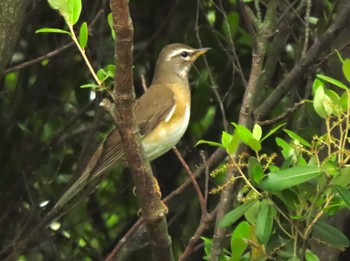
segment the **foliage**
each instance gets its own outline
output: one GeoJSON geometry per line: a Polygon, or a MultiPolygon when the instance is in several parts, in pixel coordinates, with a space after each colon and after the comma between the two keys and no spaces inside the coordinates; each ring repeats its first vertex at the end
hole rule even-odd
{"type": "MultiPolygon", "coordinates": [[[[219,226],[228,226],[236,224],[231,237],[231,249],[224,254],[231,260],[264,260],[268,259],[281,260],[286,257],[290,260],[320,260],[310,249],[310,241],[317,240],[335,248],[344,248],[349,247],[350,241],[341,231],[324,221],[325,217],[332,216],[345,207],[350,208],[350,179],[348,173],[350,169],[350,154],[347,148],[349,144],[348,134],[350,121],[350,109],[349,102],[350,90],[346,84],[327,76],[319,74],[314,81],[313,88],[314,98],[311,102],[317,114],[326,121],[326,130],[324,134],[313,136],[309,142],[291,130],[284,129],[291,141],[275,137],[277,145],[282,149],[278,158],[283,157],[284,161],[278,165],[273,162],[266,163],[261,153],[263,146],[261,142],[278,131],[283,125],[274,128],[262,139],[262,128],[256,124],[250,132],[246,127],[233,123],[235,129],[232,135],[223,131],[221,143],[202,141],[198,142],[224,148],[229,156],[229,168],[233,169],[236,174],[245,181],[244,195],[241,200],[241,204],[225,215],[220,221],[219,226]],[[235,154],[239,141],[245,144],[257,155],[249,158],[245,168],[243,163],[236,164],[235,154]],[[343,92],[338,95],[326,83],[340,88],[343,92]],[[244,225],[245,232],[238,233],[244,225]]],[[[343,73],[347,80],[350,72],[343,65],[343,73]]],[[[342,64],[349,63],[350,59],[345,59],[342,64]]],[[[210,239],[205,239],[206,244],[210,243],[210,239]]]]}

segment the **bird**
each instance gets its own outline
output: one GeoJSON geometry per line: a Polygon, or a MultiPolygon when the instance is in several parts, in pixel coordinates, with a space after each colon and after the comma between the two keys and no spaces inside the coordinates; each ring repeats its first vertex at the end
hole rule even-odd
{"type": "MultiPolygon", "coordinates": [[[[165,153],[175,146],[184,134],[188,126],[190,117],[191,97],[190,87],[188,79],[189,72],[193,64],[197,58],[207,52],[211,48],[202,48],[196,49],[184,44],[178,43],[173,43],[164,47],[160,53],[156,63],[153,80],[150,86],[139,99],[136,100],[133,107],[136,125],[138,125],[146,158],[150,161],[157,158],[165,153]]],[[[66,192],[61,197],[56,203],[50,213],[54,213],[61,209],[75,197],[82,190],[87,187],[94,189],[107,172],[120,163],[125,161],[122,142],[117,128],[114,128],[103,142],[98,147],[80,176],[66,192]]]]}

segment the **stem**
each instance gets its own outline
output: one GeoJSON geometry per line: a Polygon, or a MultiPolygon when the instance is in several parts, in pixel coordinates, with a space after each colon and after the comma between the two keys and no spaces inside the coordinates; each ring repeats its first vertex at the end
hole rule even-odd
{"type": "Polygon", "coordinates": [[[102,83],[98,78],[88,58],[87,57],[84,49],[82,49],[77,38],[73,29],[73,26],[70,24],[68,24],[69,29],[71,33],[72,40],[73,40],[82,56],[92,75],[94,79],[100,88],[101,86],[102,88],[102,83]]]}

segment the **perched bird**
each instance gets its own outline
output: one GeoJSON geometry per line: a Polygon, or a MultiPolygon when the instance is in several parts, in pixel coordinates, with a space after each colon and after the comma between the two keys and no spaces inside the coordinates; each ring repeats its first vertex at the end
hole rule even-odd
{"type": "MultiPolygon", "coordinates": [[[[154,75],[152,83],[148,90],[135,102],[134,109],[135,119],[136,123],[139,127],[145,154],[150,161],[164,154],[177,144],[185,132],[189,123],[191,99],[190,88],[188,80],[188,75],[192,65],[197,58],[209,50],[210,48],[195,49],[183,44],[176,43],[165,46],[161,52],[157,61],[154,75]]],[[[99,182],[101,177],[119,162],[123,161],[124,155],[122,142],[118,130],[115,128],[98,148],[90,160],[82,174],[78,179],[64,194],[58,201],[50,213],[57,211],[67,204],[79,192],[86,187],[94,188],[99,182]]]]}

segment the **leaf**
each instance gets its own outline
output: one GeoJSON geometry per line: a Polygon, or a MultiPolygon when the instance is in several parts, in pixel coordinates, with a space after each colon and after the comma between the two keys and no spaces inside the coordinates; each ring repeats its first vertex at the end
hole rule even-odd
{"type": "Polygon", "coordinates": [[[320,261],[320,260],[311,250],[307,249],[305,253],[305,257],[306,261],[320,261]]]}
{"type": "Polygon", "coordinates": [[[242,217],[247,210],[254,204],[255,200],[250,200],[240,205],[229,212],[220,220],[218,226],[221,227],[226,227],[232,224],[237,221],[240,217],[242,217]]]}
{"type": "Polygon", "coordinates": [[[350,209],[350,191],[341,186],[337,185],[335,185],[335,188],[340,197],[344,202],[349,209],[350,209]]]}
{"type": "Polygon", "coordinates": [[[349,246],[350,242],[348,238],[343,234],[343,232],[332,226],[328,224],[321,221],[317,221],[313,227],[312,229],[313,233],[313,237],[314,236],[324,242],[332,246],[340,248],[345,248],[349,246]]]}
{"type": "Polygon", "coordinates": [[[113,24],[113,18],[112,13],[109,13],[107,17],[108,23],[110,27],[111,31],[111,34],[114,41],[116,38],[115,29],[114,31],[113,24]]]}
{"type": "Polygon", "coordinates": [[[221,143],[225,149],[227,149],[233,137],[233,136],[225,131],[222,132],[221,143]]]}
{"type": "Polygon", "coordinates": [[[311,144],[304,139],[294,132],[290,130],[284,129],[285,132],[293,139],[298,141],[303,145],[306,147],[310,148],[311,146],[311,144]]]}
{"type": "Polygon", "coordinates": [[[80,88],[87,88],[98,89],[99,87],[99,85],[93,83],[90,83],[82,85],[81,84],[80,88]]]}
{"type": "Polygon", "coordinates": [[[263,188],[264,190],[272,192],[282,191],[283,190],[299,184],[305,182],[318,176],[322,173],[320,169],[315,166],[304,166],[300,167],[294,167],[286,169],[279,170],[278,172],[272,172],[268,174],[260,181],[259,186],[263,188]]]}
{"type": "Polygon", "coordinates": [[[86,22],[85,22],[81,25],[79,35],[79,43],[82,49],[85,49],[86,45],[87,47],[88,37],[88,27],[86,22]]]}
{"type": "Polygon", "coordinates": [[[67,23],[71,24],[69,25],[74,25],[79,19],[81,12],[82,8],[82,4],[81,0],[67,0],[68,10],[67,17],[68,19],[67,23]]]}
{"type": "Polygon", "coordinates": [[[350,59],[345,59],[344,63],[343,61],[342,70],[344,75],[348,82],[350,82],[350,59]]]}
{"type": "Polygon", "coordinates": [[[326,94],[324,88],[320,86],[321,87],[318,87],[314,95],[313,105],[316,112],[319,116],[323,118],[327,118],[332,114],[333,110],[333,108],[329,105],[332,104],[331,100],[326,94]]]}
{"type": "Polygon", "coordinates": [[[324,75],[318,74],[317,73],[317,78],[318,78],[325,81],[326,82],[330,83],[340,88],[345,90],[346,92],[348,89],[348,87],[346,85],[339,81],[335,79],[324,75]]]}
{"type": "Polygon", "coordinates": [[[315,93],[317,89],[317,88],[322,87],[324,88],[325,87],[324,83],[320,80],[316,78],[313,83],[312,88],[313,94],[315,94],[315,93]]]}
{"type": "Polygon", "coordinates": [[[331,160],[327,160],[322,163],[321,166],[322,171],[324,171],[327,175],[331,175],[334,176],[340,174],[339,168],[335,162],[331,160]]]}
{"type": "Polygon", "coordinates": [[[287,123],[283,123],[279,125],[270,130],[260,141],[261,142],[263,141],[273,134],[279,129],[287,123]]]}
{"type": "Polygon", "coordinates": [[[67,3],[66,0],[48,0],[48,2],[51,8],[56,10],[65,9],[63,8],[67,7],[67,3]]]}
{"type": "Polygon", "coordinates": [[[195,147],[199,145],[200,144],[206,144],[211,146],[220,147],[224,149],[225,149],[221,143],[210,141],[203,140],[199,140],[195,145],[195,147]]]}
{"type": "Polygon", "coordinates": [[[263,167],[262,167],[260,162],[254,157],[250,157],[248,161],[248,175],[251,180],[256,184],[258,184],[263,177],[265,176],[264,174],[263,167]]]}
{"type": "Polygon", "coordinates": [[[268,241],[272,232],[273,224],[273,219],[272,208],[269,201],[265,200],[260,203],[260,208],[257,216],[256,227],[256,237],[261,244],[266,244],[268,241]]]}
{"type": "Polygon", "coordinates": [[[242,141],[244,143],[249,146],[252,150],[256,151],[260,151],[261,149],[261,144],[258,140],[254,138],[252,132],[244,126],[236,124],[237,123],[232,122],[232,125],[236,128],[235,130],[239,136],[239,137],[242,141]]]}
{"type": "Polygon", "coordinates": [[[253,137],[254,138],[259,141],[260,141],[260,140],[262,136],[262,130],[261,126],[260,126],[257,124],[255,124],[253,128],[253,129],[252,133],[253,137]]]}
{"type": "Polygon", "coordinates": [[[250,225],[247,221],[243,221],[238,224],[238,225],[233,232],[233,233],[231,237],[231,247],[232,255],[230,261],[240,261],[243,254],[248,245],[248,241],[250,237],[251,230],[250,225]]]}
{"type": "Polygon", "coordinates": [[[61,33],[70,35],[72,34],[68,31],[56,28],[43,28],[36,30],[35,33],[61,33]]]}

